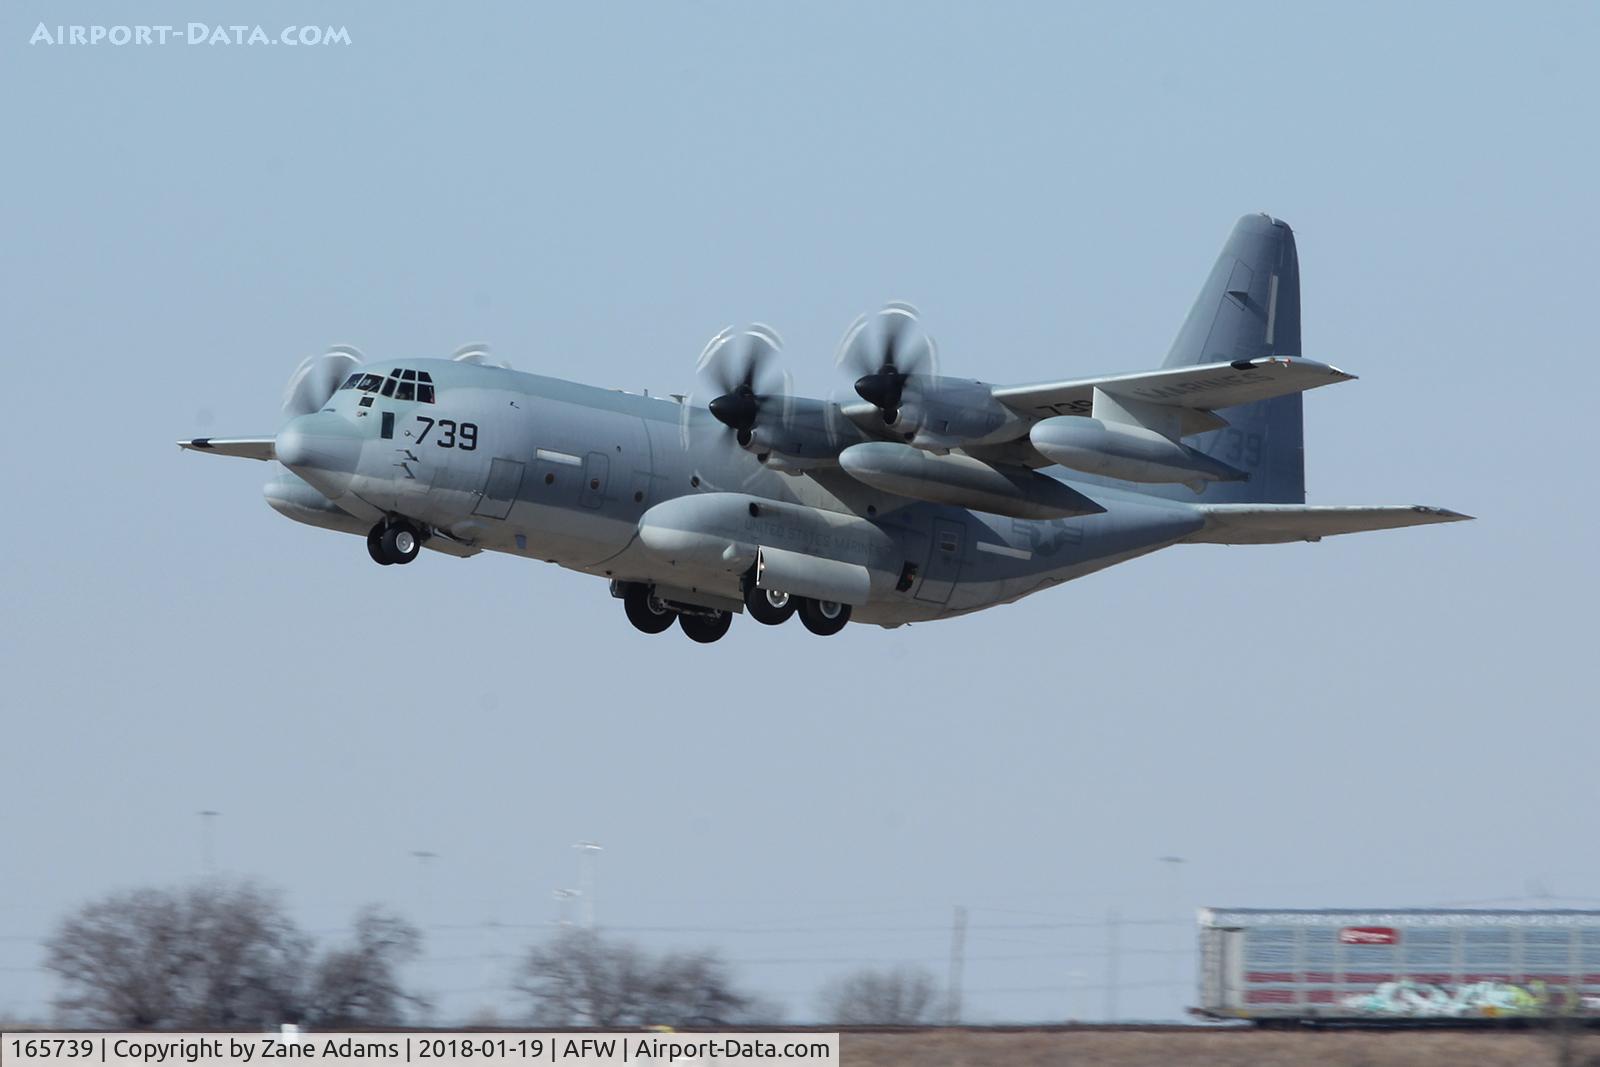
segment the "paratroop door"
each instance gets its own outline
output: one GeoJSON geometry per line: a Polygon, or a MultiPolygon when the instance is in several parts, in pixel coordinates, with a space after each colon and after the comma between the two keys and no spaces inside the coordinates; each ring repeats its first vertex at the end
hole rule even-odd
{"type": "Polygon", "coordinates": [[[508,515],[520,489],[525,467],[523,462],[508,459],[494,458],[491,463],[485,486],[474,509],[474,514],[504,520],[508,515]]]}
{"type": "Polygon", "coordinates": [[[935,520],[933,524],[933,537],[923,579],[915,595],[915,599],[937,603],[947,603],[959,575],[962,563],[965,531],[961,524],[948,520],[935,520]]]}

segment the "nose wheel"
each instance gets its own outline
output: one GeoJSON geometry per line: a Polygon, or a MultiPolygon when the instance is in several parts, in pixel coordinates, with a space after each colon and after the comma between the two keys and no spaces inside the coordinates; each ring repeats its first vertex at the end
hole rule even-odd
{"type": "Polygon", "coordinates": [[[376,524],[368,535],[367,544],[370,557],[380,565],[406,564],[415,559],[421,548],[421,535],[411,524],[403,521],[376,524]]]}

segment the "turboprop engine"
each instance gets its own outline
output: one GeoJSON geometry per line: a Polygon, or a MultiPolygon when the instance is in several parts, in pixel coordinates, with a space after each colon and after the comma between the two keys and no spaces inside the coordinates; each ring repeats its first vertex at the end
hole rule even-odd
{"type": "Polygon", "coordinates": [[[1145,427],[1080,416],[1060,416],[1042,420],[1031,428],[1029,436],[1035,450],[1052,462],[1082,472],[1142,483],[1188,483],[1247,480],[1250,475],[1145,427]]]}

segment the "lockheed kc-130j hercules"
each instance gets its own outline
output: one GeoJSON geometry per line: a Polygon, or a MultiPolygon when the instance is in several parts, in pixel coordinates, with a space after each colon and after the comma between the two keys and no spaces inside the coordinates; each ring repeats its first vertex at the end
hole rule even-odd
{"type": "Polygon", "coordinates": [[[887,626],[951,617],[1004,603],[1178,543],[1262,544],[1465,519],[1456,512],[1423,506],[1306,506],[1301,393],[1353,377],[1302,355],[1297,251],[1289,225],[1266,216],[1246,216],[1236,226],[1160,369],[1003,387],[941,373],[934,344],[908,306],[892,304],[848,330],[838,360],[856,377],[848,402],[793,396],[776,364],[777,336],[763,327],[719,333],[700,357],[701,396],[655,398],[543,377],[490,364],[482,349],[465,349],[452,358],[364,363],[354,349],[337,348],[303,362],[288,386],[285,423],[274,437],[190,439],[183,448],[278,462],[286,469],[265,487],[270,506],[299,522],[363,536],[376,564],[408,564],[425,548],[464,558],[489,549],[607,577],[634,627],[653,634],[676,624],[695,642],[719,640],[739,613],[776,625],[796,614],[813,634],[835,634],[850,620],[887,626]]]}

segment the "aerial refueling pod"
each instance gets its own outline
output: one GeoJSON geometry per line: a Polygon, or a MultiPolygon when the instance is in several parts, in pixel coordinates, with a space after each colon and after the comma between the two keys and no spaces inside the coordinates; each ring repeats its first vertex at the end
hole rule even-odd
{"type": "Polygon", "coordinates": [[[998,467],[964,455],[935,455],[909,445],[890,442],[868,442],[847,447],[839,455],[839,464],[849,475],[878,490],[914,499],[955,505],[1017,518],[1048,519],[1099,513],[1106,509],[1065,484],[1023,467],[998,467]]]}
{"type": "Polygon", "coordinates": [[[1050,461],[1078,471],[1141,483],[1185,483],[1247,480],[1250,475],[1145,427],[1080,416],[1060,416],[1042,420],[1031,428],[1029,437],[1035,449],[1050,461]]]}

